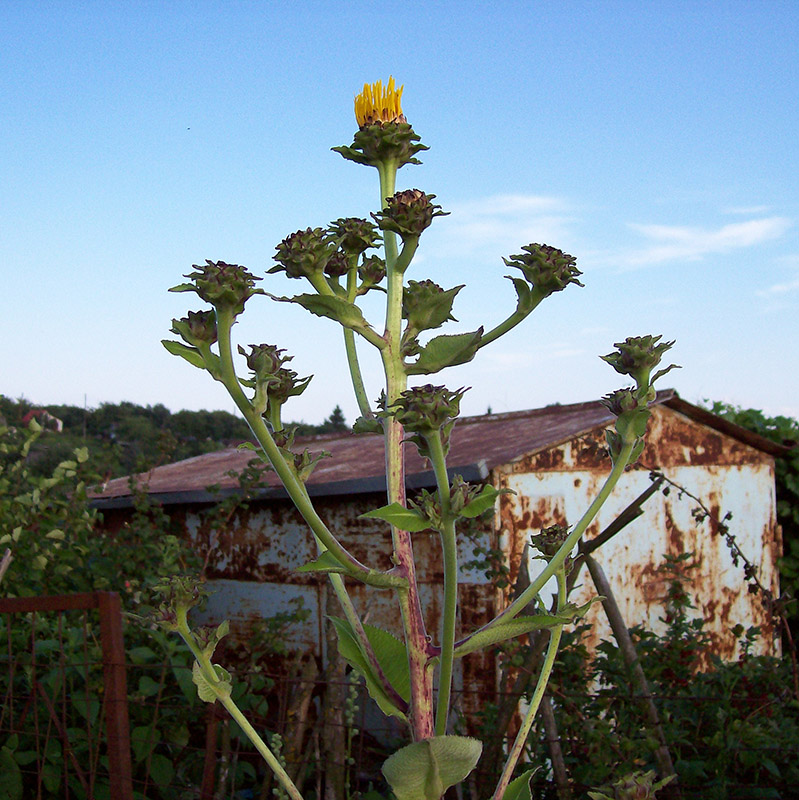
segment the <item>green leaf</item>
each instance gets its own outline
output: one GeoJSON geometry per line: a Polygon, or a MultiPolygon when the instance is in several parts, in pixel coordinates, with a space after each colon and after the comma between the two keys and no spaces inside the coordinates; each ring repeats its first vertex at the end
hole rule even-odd
{"type": "Polygon", "coordinates": [[[221,693],[229,695],[232,687],[230,673],[219,665],[212,665],[217,677],[217,681],[213,684],[207,679],[199,663],[195,660],[192,670],[192,679],[197,688],[197,693],[202,701],[212,703],[216,701],[221,693]]]}
{"type": "Polygon", "coordinates": [[[156,783],[162,788],[168,786],[174,777],[175,772],[174,767],[170,759],[161,754],[156,753],[152,755],[150,763],[150,775],[156,783]]]}
{"type": "Polygon", "coordinates": [[[476,331],[462,334],[437,336],[430,340],[422,349],[417,361],[407,366],[407,374],[429,374],[437,372],[447,367],[470,362],[477,351],[484,330],[482,326],[476,331]]]}
{"type": "Polygon", "coordinates": [[[205,362],[201,354],[196,348],[190,347],[179,342],[170,340],[162,340],[163,345],[167,351],[174,355],[181,357],[194,366],[203,369],[207,368],[205,362]]]}
{"type": "Polygon", "coordinates": [[[161,687],[160,684],[148,675],[144,675],[140,677],[138,685],[138,693],[146,697],[156,695],[161,687]]]}
{"type": "Polygon", "coordinates": [[[167,290],[170,292],[186,292],[190,291],[197,292],[197,287],[192,283],[185,283],[174,286],[167,290]]]}
{"type": "Polygon", "coordinates": [[[4,746],[0,750],[0,800],[22,800],[23,793],[22,778],[20,769],[14,758],[12,751],[8,747],[4,746]]]}
{"type": "Polygon", "coordinates": [[[370,328],[359,307],[340,297],[328,295],[308,294],[301,294],[290,298],[276,298],[282,300],[297,303],[315,315],[332,319],[337,321],[345,327],[355,330],[364,330],[370,328]]]}
{"type": "MultiPolygon", "coordinates": [[[[394,701],[389,695],[383,683],[373,669],[348,621],[340,618],[330,617],[337,631],[338,649],[340,654],[364,679],[369,693],[386,716],[396,716],[403,720],[407,719],[405,713],[395,705],[394,701]]],[[[407,702],[410,696],[410,681],[407,658],[407,652],[403,643],[388,632],[370,625],[364,625],[365,632],[385,677],[395,691],[407,702]]]]}
{"type": "Polygon", "coordinates": [[[382,772],[398,800],[439,800],[448,788],[463,781],[474,768],[483,752],[480,740],[459,736],[438,736],[408,745],[395,753],[384,762],[382,772]]]}
{"type": "Polygon", "coordinates": [[[54,764],[46,764],[41,765],[40,773],[44,786],[49,792],[56,793],[61,785],[62,779],[62,768],[54,764]]]}
{"type": "Polygon", "coordinates": [[[316,559],[297,568],[295,572],[304,573],[316,572],[327,573],[347,574],[347,570],[337,558],[328,550],[324,552],[316,559]]]}
{"type": "Polygon", "coordinates": [[[569,624],[576,619],[583,618],[593,604],[601,599],[596,597],[587,603],[579,607],[574,604],[567,604],[559,613],[516,617],[475,633],[455,649],[455,656],[460,657],[467,654],[531,632],[536,630],[569,624]]]}
{"type": "Polygon", "coordinates": [[[154,747],[161,739],[161,734],[157,728],[153,729],[150,725],[136,726],[131,732],[130,737],[131,746],[135,760],[138,762],[143,761],[150,753],[154,747]]]}
{"type": "Polygon", "coordinates": [[[380,519],[390,523],[400,530],[411,532],[418,532],[429,529],[433,526],[431,521],[418,511],[407,508],[399,503],[395,502],[388,505],[363,514],[358,518],[371,518],[380,519]]]}
{"type": "Polygon", "coordinates": [[[532,800],[532,793],[530,783],[539,768],[528,770],[514,780],[510,782],[503,796],[502,800],[532,800]]]}
{"type": "Polygon", "coordinates": [[[459,516],[470,518],[478,517],[490,508],[493,508],[496,497],[503,493],[507,493],[507,490],[499,490],[489,484],[486,484],[479,495],[465,505],[463,509],[459,512],[459,516]]]}
{"type": "Polygon", "coordinates": [[[190,705],[193,705],[197,697],[197,693],[194,684],[191,671],[185,666],[174,665],[173,668],[173,673],[178,684],[184,696],[188,701],[190,705]]]}
{"type": "Polygon", "coordinates": [[[529,283],[522,278],[509,275],[505,277],[512,281],[517,294],[517,312],[528,314],[533,306],[532,289],[529,283]]]}

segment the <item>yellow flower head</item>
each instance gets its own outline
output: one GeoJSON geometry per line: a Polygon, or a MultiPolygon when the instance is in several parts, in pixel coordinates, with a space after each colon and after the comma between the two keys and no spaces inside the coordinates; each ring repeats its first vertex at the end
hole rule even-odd
{"type": "Polygon", "coordinates": [[[355,115],[360,128],[374,124],[397,123],[407,122],[401,110],[401,99],[403,87],[395,88],[394,80],[391,76],[384,90],[381,80],[371,84],[365,84],[361,93],[355,96],[355,115]]]}

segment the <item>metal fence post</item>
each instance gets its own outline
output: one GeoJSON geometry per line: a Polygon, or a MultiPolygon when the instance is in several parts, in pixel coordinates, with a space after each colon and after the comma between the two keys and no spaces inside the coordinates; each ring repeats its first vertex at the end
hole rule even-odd
{"type": "Polygon", "coordinates": [[[114,800],[133,800],[131,756],[128,711],[125,654],[122,627],[121,604],[119,595],[114,592],[95,592],[100,614],[100,630],[103,655],[103,665],[106,723],[110,781],[114,800]]]}

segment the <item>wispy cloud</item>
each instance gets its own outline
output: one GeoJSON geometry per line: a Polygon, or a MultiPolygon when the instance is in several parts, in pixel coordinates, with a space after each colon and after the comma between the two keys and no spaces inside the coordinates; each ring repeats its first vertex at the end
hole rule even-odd
{"type": "Polygon", "coordinates": [[[723,209],[722,213],[734,215],[739,215],[748,216],[766,214],[770,209],[770,207],[766,205],[754,205],[756,206],[742,207],[730,207],[723,209]]]}
{"type": "Polygon", "coordinates": [[[652,241],[651,245],[630,254],[627,260],[630,265],[646,265],[681,259],[686,260],[698,260],[707,255],[727,252],[731,250],[749,247],[781,237],[791,226],[791,221],[783,217],[771,217],[728,224],[716,229],[682,226],[628,224],[630,227],[652,241]]]}
{"type": "Polygon", "coordinates": [[[534,241],[545,242],[562,240],[565,229],[573,220],[568,203],[561,198],[535,195],[507,194],[492,196],[450,205],[444,208],[451,216],[440,218],[426,235],[426,257],[436,257],[445,252],[450,256],[483,259],[487,257],[494,259],[517,252],[521,246],[534,241]]]}
{"type": "Polygon", "coordinates": [[[772,298],[780,297],[793,292],[799,292],[799,277],[793,280],[781,283],[775,284],[765,289],[760,290],[756,293],[760,296],[772,298]]]}

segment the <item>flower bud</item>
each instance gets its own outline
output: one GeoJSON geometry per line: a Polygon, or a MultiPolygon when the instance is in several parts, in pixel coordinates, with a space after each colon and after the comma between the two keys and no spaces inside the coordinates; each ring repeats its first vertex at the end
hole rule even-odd
{"type": "Polygon", "coordinates": [[[380,237],[376,228],[373,223],[365,219],[357,218],[340,218],[330,224],[328,231],[339,240],[339,248],[348,255],[359,255],[368,249],[376,247],[380,237]]]}
{"type": "Polygon", "coordinates": [[[324,273],[331,277],[339,277],[347,274],[350,267],[348,254],[340,250],[334,253],[327,262],[324,268],[324,273]]]}
{"type": "Polygon", "coordinates": [[[391,231],[399,235],[403,238],[418,238],[421,234],[431,223],[435,216],[445,215],[440,206],[432,203],[436,195],[428,195],[416,188],[395,193],[392,197],[386,198],[386,206],[380,213],[371,213],[380,228],[385,231],[391,231]]]}
{"type": "Polygon", "coordinates": [[[253,275],[243,266],[207,260],[205,266],[192,265],[195,271],[184,276],[193,282],[174,287],[169,291],[194,291],[204,300],[218,309],[231,310],[235,317],[242,312],[247,299],[255,294],[263,294],[262,290],[254,288],[256,281],[262,279],[253,275]]]}
{"type": "Polygon", "coordinates": [[[541,529],[540,534],[531,536],[531,544],[536,549],[546,558],[550,559],[555,556],[568,537],[569,531],[568,526],[558,524],[541,529]]]}
{"type": "Polygon", "coordinates": [[[571,282],[581,287],[584,285],[577,279],[582,273],[576,266],[576,258],[548,245],[530,244],[522,247],[523,253],[514,255],[502,259],[507,266],[520,269],[528,282],[545,297],[555,292],[564,290],[571,282]]]}
{"type": "Polygon", "coordinates": [[[361,293],[383,281],[386,276],[386,265],[384,260],[378,256],[374,255],[364,259],[361,265],[358,269],[358,274],[362,282],[361,293]]]}
{"type": "Polygon", "coordinates": [[[440,430],[457,417],[461,400],[465,392],[464,388],[452,392],[443,386],[434,386],[429,384],[404,391],[397,400],[389,407],[388,412],[408,431],[425,435],[440,430]]]}
{"type": "Polygon", "coordinates": [[[639,401],[633,389],[627,388],[617,390],[601,398],[600,403],[608,409],[613,415],[618,417],[624,413],[638,408],[639,401]]]}
{"type": "Polygon", "coordinates": [[[252,344],[248,354],[240,345],[238,349],[239,353],[244,356],[249,369],[255,373],[256,380],[263,381],[273,378],[285,362],[292,360],[293,356],[282,356],[286,349],[280,349],[274,345],[264,344],[256,345],[252,344]]]}
{"type": "Polygon", "coordinates": [[[274,260],[279,263],[267,272],[272,273],[284,271],[289,278],[308,278],[323,271],[328,261],[339,246],[333,236],[327,231],[321,228],[308,228],[304,230],[299,230],[287,237],[277,245],[274,260]]]}
{"type": "Polygon", "coordinates": [[[217,340],[217,333],[216,316],[214,310],[204,310],[197,312],[188,311],[188,316],[180,319],[173,319],[172,332],[178,334],[185,342],[194,347],[204,344],[214,344],[217,340]]]}
{"type": "Polygon", "coordinates": [[[454,299],[458,292],[462,289],[463,285],[458,286],[446,291],[431,280],[417,281],[410,280],[404,290],[403,299],[402,318],[408,320],[408,328],[416,332],[437,328],[449,321],[456,321],[451,312],[454,299]]]}
{"type": "MultiPolygon", "coordinates": [[[[623,342],[613,343],[618,351],[601,357],[605,361],[621,374],[629,375],[635,379],[639,389],[649,388],[651,370],[660,363],[663,354],[673,346],[674,341],[658,343],[662,336],[647,335],[639,337],[629,337],[623,342]]],[[[653,381],[677,366],[671,364],[669,367],[656,373],[652,380],[653,381]]]]}

